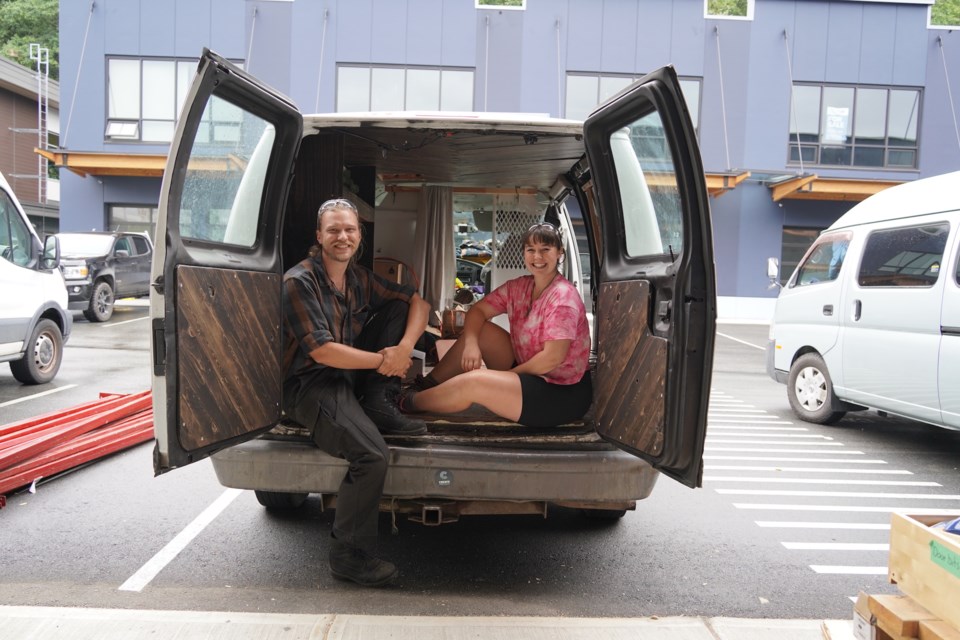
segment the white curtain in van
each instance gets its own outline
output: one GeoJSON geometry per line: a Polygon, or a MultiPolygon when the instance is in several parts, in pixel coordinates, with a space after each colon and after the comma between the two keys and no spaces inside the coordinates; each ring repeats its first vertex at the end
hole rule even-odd
{"type": "MultiPolygon", "coordinates": [[[[455,263],[453,224],[453,192],[451,187],[428,186],[424,188],[420,200],[416,228],[415,262],[414,267],[421,279],[421,295],[431,306],[434,311],[441,312],[451,306],[454,291],[455,263]]],[[[431,324],[437,327],[439,323],[435,314],[431,314],[431,324]]]]}

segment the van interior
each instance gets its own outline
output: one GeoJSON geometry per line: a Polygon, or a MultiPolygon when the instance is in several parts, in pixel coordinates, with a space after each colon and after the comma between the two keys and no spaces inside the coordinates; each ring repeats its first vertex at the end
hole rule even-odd
{"type": "MultiPolygon", "coordinates": [[[[592,318],[590,283],[581,275],[590,269],[586,232],[577,202],[572,203],[575,227],[561,199],[570,194],[569,182],[586,164],[579,123],[573,123],[561,134],[533,130],[437,129],[411,122],[407,128],[392,126],[339,127],[321,116],[305,120],[306,134],[301,143],[283,225],[282,251],[284,271],[302,259],[314,242],[318,205],[330,197],[346,197],[359,204],[365,240],[359,262],[387,277],[416,286],[435,311],[429,332],[452,340],[454,317],[449,314],[443,327],[444,309],[465,309],[505,281],[526,274],[519,238],[533,223],[545,220],[560,226],[565,243],[564,275],[584,292],[588,313],[592,318]]],[[[484,443],[552,442],[561,445],[602,442],[586,419],[548,430],[537,430],[507,421],[475,405],[470,411],[452,415],[417,415],[429,424],[427,436],[389,436],[421,442],[482,439],[484,443]]],[[[306,429],[287,421],[271,431],[269,438],[301,438],[309,435],[306,429]]],[[[416,360],[411,372],[429,372],[431,357],[422,364],[416,360]]],[[[505,315],[497,319],[507,326],[505,315]]]]}

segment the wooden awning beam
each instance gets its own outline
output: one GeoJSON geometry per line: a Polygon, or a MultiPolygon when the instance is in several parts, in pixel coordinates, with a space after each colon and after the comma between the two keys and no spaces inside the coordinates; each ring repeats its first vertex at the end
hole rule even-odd
{"type": "Polygon", "coordinates": [[[861,201],[872,195],[892,186],[903,183],[901,181],[895,181],[831,178],[821,178],[814,175],[797,178],[776,184],[770,186],[773,200],[792,199],[831,201],[861,201]]]}
{"type": "Polygon", "coordinates": [[[709,195],[716,197],[726,192],[735,188],[742,182],[751,176],[751,172],[745,171],[740,173],[717,173],[713,174],[709,173],[705,174],[706,182],[709,195]]]}
{"type": "MultiPolygon", "coordinates": [[[[79,152],[53,151],[36,148],[34,151],[59,167],[65,168],[81,176],[113,176],[162,177],[167,161],[167,155],[123,154],[79,152]]],[[[247,163],[246,159],[231,154],[225,157],[205,158],[191,158],[189,166],[191,170],[220,171],[232,171],[243,170],[247,163]]]]}

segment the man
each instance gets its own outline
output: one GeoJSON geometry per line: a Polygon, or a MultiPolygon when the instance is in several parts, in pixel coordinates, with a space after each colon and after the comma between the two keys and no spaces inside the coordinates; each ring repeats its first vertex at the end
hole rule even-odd
{"type": "Polygon", "coordinates": [[[356,205],[342,198],[323,202],[318,211],[316,242],[308,257],[284,274],[283,303],[285,347],[284,407],[288,416],[313,430],[313,439],[321,450],[348,461],[349,467],[339,489],[329,558],[332,575],[369,587],[390,583],[398,573],[395,566],[372,555],[377,539],[379,507],[390,454],[382,434],[413,435],[426,432],[425,423],[400,414],[396,401],[402,377],[409,367],[411,351],[426,327],[430,306],[412,287],[389,282],[354,262],[363,237],[356,205]]]}

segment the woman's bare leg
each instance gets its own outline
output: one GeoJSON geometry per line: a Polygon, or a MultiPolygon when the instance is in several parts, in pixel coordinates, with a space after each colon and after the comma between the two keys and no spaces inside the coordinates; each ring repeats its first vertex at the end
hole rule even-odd
{"type": "MultiPolygon", "coordinates": [[[[482,328],[478,339],[481,355],[487,368],[502,371],[510,369],[514,364],[515,359],[509,333],[497,325],[491,322],[486,322],[482,328]]],[[[432,370],[429,375],[432,380],[438,383],[444,382],[454,377],[464,373],[461,363],[462,354],[464,348],[462,335],[432,370]]]]}
{"type": "Polygon", "coordinates": [[[413,409],[437,413],[452,413],[466,410],[473,403],[479,404],[500,416],[513,421],[518,421],[522,410],[522,389],[519,376],[514,372],[489,369],[478,369],[452,377],[440,385],[417,393],[412,398],[413,409]]]}

